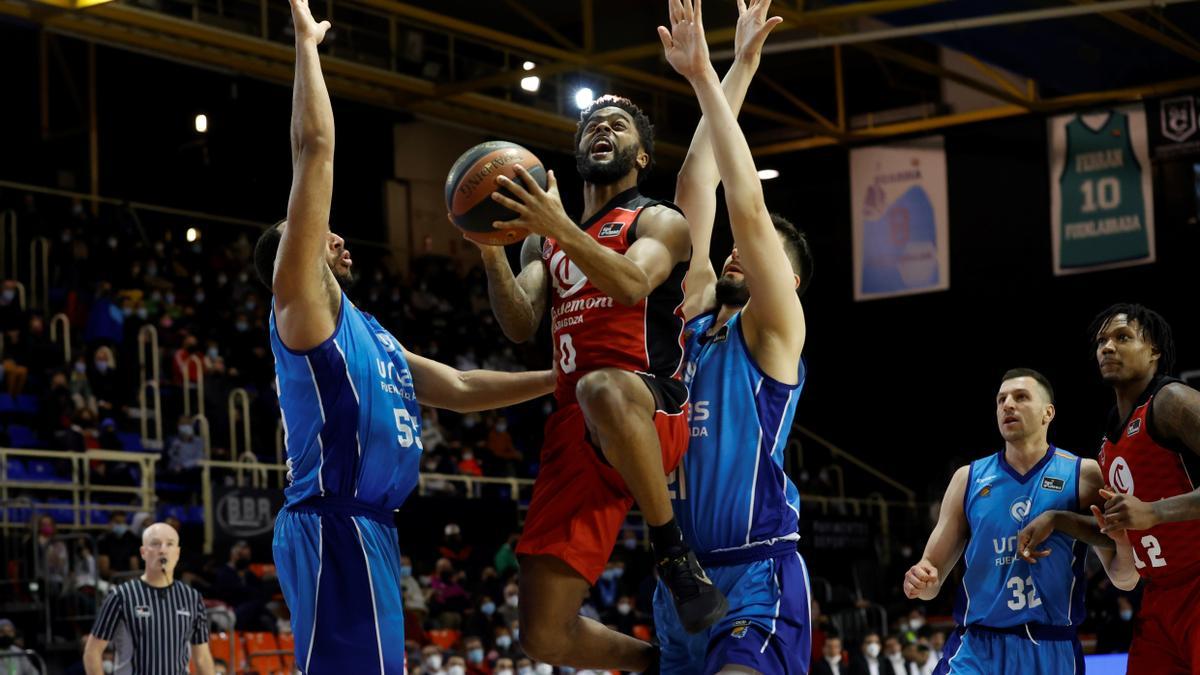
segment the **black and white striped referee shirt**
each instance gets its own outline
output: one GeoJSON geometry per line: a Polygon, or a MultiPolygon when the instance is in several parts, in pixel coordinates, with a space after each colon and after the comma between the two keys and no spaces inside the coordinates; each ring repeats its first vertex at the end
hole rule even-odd
{"type": "Polygon", "coordinates": [[[209,625],[201,594],[183,582],[175,581],[166,588],[155,588],[139,578],[119,585],[107,596],[98,614],[92,633],[98,639],[112,641],[121,627],[128,637],[129,645],[117,645],[119,671],[129,672],[133,675],[178,675],[187,674],[192,645],[206,644],[209,640],[209,625]],[[128,661],[122,658],[122,652],[129,652],[128,661]]]}

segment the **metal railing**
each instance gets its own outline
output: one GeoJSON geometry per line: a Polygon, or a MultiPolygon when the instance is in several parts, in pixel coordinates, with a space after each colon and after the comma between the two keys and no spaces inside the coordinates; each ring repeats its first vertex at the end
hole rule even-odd
{"type": "Polygon", "coordinates": [[[44,316],[49,313],[49,256],[51,244],[46,237],[35,237],[30,244],[30,303],[39,309],[44,316]]]}
{"type": "Polygon", "coordinates": [[[138,396],[140,416],[140,429],[143,445],[148,448],[162,449],[164,440],[162,418],[160,356],[157,328],[151,324],[145,324],[138,332],[139,388],[138,396]],[[147,389],[152,390],[152,397],[148,401],[147,389]],[[152,416],[154,421],[153,427],[149,424],[152,416]],[[149,357],[146,353],[149,346],[149,357]]]}
{"type": "MultiPolygon", "coordinates": [[[[40,655],[30,649],[26,649],[18,652],[4,652],[0,653],[0,671],[9,672],[10,670],[4,662],[8,660],[23,658],[27,659],[35,665],[40,675],[46,675],[48,672],[46,663],[40,655]]],[[[23,672],[19,665],[14,669],[14,672],[23,672]]]]}
{"type": "Polygon", "coordinates": [[[90,626],[95,617],[97,607],[93,605],[90,612],[83,610],[83,597],[79,592],[81,585],[77,584],[79,571],[77,564],[82,558],[70,544],[76,542],[86,543],[92,556],[92,567],[89,578],[85,575],[83,587],[90,585],[94,590],[100,582],[97,558],[99,554],[96,538],[84,532],[55,535],[48,541],[46,550],[50,551],[56,544],[63,546],[65,556],[64,569],[52,570],[50,555],[46,556],[38,567],[41,573],[40,579],[46,582],[43,607],[45,632],[43,636],[43,644],[50,644],[53,636],[53,621],[73,621],[90,626]],[[61,573],[63,578],[56,580],[55,576],[61,573]]]}
{"type": "Polygon", "coordinates": [[[251,436],[251,420],[249,412],[249,394],[244,388],[238,387],[229,392],[227,411],[229,423],[229,434],[230,454],[235,457],[239,456],[239,437],[237,429],[237,424],[239,409],[241,414],[242,432],[241,449],[246,452],[250,452],[251,436]]]}
{"type": "MultiPolygon", "coordinates": [[[[792,427],[793,431],[804,435],[822,446],[828,450],[833,459],[846,462],[871,475],[883,483],[901,493],[908,504],[915,505],[917,493],[877,468],[846,451],[802,425],[797,424],[792,427]]],[[[789,445],[790,451],[800,455],[799,463],[803,467],[803,446],[796,438],[789,445]]],[[[844,495],[844,480],[841,467],[837,467],[842,493],[844,495]]]]}
{"type": "Polygon", "coordinates": [[[9,209],[0,214],[0,278],[16,278],[18,274],[18,216],[15,210],[9,209]]]}
{"type": "Polygon", "coordinates": [[[191,354],[186,357],[181,369],[184,416],[191,417],[193,413],[191,370],[192,363],[196,364],[197,376],[195,384],[196,388],[195,394],[196,398],[196,415],[203,418],[206,414],[205,407],[205,366],[200,354],[191,354]]]}
{"type": "Polygon", "coordinates": [[[58,342],[60,339],[60,332],[63,351],[63,359],[64,364],[70,364],[72,356],[71,335],[71,325],[69,317],[64,313],[58,313],[51,318],[49,327],[51,342],[58,342]]]}
{"type": "MultiPolygon", "coordinates": [[[[100,509],[110,511],[116,510],[153,512],[157,499],[155,492],[155,466],[159,459],[157,454],[139,453],[116,450],[91,450],[87,452],[70,452],[24,449],[0,448],[0,466],[5,472],[0,483],[0,504],[13,504],[17,496],[27,497],[28,507],[36,517],[39,513],[70,510],[74,513],[71,522],[58,524],[62,529],[89,529],[103,526],[92,522],[92,511],[100,509]],[[63,480],[9,480],[7,473],[8,462],[14,459],[46,460],[69,465],[70,483],[63,480]],[[93,483],[90,463],[94,461],[118,464],[136,464],[140,474],[138,486],[93,483]],[[139,500],[140,506],[103,504],[95,499],[95,495],[123,495],[139,500]],[[13,494],[17,491],[69,495],[70,502],[39,501],[30,496],[13,494]]],[[[0,529],[28,528],[28,519],[18,522],[11,517],[12,506],[0,510],[0,529]]]]}

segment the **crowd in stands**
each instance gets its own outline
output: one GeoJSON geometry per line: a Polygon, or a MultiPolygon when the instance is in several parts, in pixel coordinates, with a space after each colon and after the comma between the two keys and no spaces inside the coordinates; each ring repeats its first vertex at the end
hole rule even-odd
{"type": "MultiPolygon", "coordinates": [[[[8,579],[39,577],[40,591],[6,583],[5,592],[28,599],[55,598],[64,611],[51,628],[57,637],[72,643],[87,633],[89,616],[107,585],[139,574],[140,529],[169,512],[183,539],[178,577],[197,587],[211,603],[214,624],[239,631],[288,633],[288,616],[269,566],[270,553],[241,541],[214,557],[201,555],[199,467],[207,452],[201,429],[184,411],[184,394],[200,395],[196,384],[202,377],[212,459],[231,459],[227,397],[236,388],[245,389],[250,399],[251,451],[263,462],[275,463],[277,403],[268,335],[270,293],[256,280],[250,262],[256,231],[211,227],[190,242],[179,224],[157,227],[124,211],[107,207],[96,216],[80,201],[0,192],[0,208],[17,211],[20,252],[27,251],[33,236],[49,239],[49,295],[44,305],[11,280],[0,284],[0,446],[83,452],[102,448],[157,453],[159,514],[137,513],[137,500],[105,495],[111,508],[93,511],[94,538],[61,539],[57,528],[74,517],[69,509],[43,513],[8,506],[8,518],[31,522],[28,530],[7,530],[4,549],[29,558],[8,569],[8,579]],[[165,437],[159,448],[141,437],[139,332],[149,324],[157,329],[162,369],[161,383],[165,437]],[[61,312],[70,320],[70,359],[50,336],[50,319],[61,312]]],[[[520,653],[515,532],[496,550],[479,550],[464,541],[459,525],[447,521],[438,547],[405,548],[403,587],[411,674],[516,675],[556,672],[520,653]]],[[[369,247],[354,252],[360,268],[351,298],[399,337],[408,349],[465,370],[545,368],[550,358],[547,344],[513,345],[503,338],[489,308],[483,271],[431,253],[417,257],[403,276],[387,255],[369,247]]],[[[425,409],[423,419],[424,473],[530,478],[536,475],[543,423],[553,403],[548,397],[501,411],[465,415],[425,409]]],[[[840,630],[814,601],[813,661],[845,674],[863,672],[864,660],[884,659],[906,675],[930,673],[951,625],[940,619],[935,630],[912,604],[868,593],[838,601],[832,612],[879,602],[897,619],[874,631],[840,630]]],[[[611,561],[582,610],[587,615],[645,640],[652,636],[653,567],[638,533],[631,528],[621,536],[611,561]]],[[[1087,632],[1097,635],[1097,649],[1117,652],[1127,647],[1136,597],[1116,592],[1096,565],[1089,564],[1087,632]]],[[[66,464],[50,461],[13,462],[1,468],[7,480],[72,480],[66,464]]],[[[94,485],[137,485],[141,478],[135,463],[93,462],[88,467],[94,485]]],[[[23,644],[6,638],[22,633],[25,645],[34,647],[37,623],[0,620],[0,652],[23,644]]],[[[802,493],[832,495],[837,492],[827,471],[797,474],[802,493]]],[[[916,551],[908,547],[884,572],[898,583],[916,551]]],[[[433,493],[464,494],[460,482],[427,485],[433,493]]]]}

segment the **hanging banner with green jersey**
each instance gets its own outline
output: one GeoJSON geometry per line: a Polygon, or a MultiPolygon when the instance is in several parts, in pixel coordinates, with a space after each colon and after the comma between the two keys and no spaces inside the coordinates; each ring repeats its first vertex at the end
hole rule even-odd
{"type": "Polygon", "coordinates": [[[1106,110],[1099,110],[1054,117],[1049,122],[1051,182],[1051,222],[1055,275],[1061,275],[1149,263],[1155,260],[1153,201],[1145,112],[1140,104],[1106,110]]]}

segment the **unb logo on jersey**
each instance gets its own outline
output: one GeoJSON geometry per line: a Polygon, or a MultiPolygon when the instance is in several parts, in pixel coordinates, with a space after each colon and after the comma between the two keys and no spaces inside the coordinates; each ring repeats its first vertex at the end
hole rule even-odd
{"type": "Polygon", "coordinates": [[[1141,110],[1116,109],[1058,117],[1051,121],[1054,207],[1055,273],[1079,271],[1089,268],[1148,262],[1153,260],[1153,216],[1146,162],[1145,116],[1141,110]]]}

